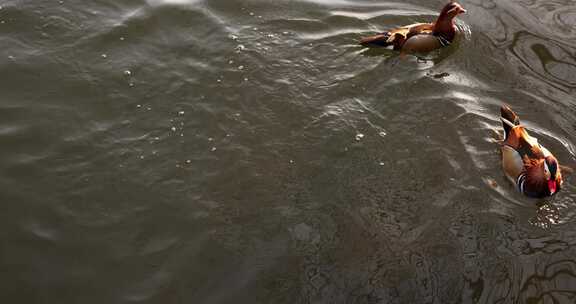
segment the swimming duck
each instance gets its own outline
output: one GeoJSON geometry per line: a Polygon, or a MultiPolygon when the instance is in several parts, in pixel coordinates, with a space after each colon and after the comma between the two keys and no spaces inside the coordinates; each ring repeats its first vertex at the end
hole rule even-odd
{"type": "Polygon", "coordinates": [[[393,50],[400,50],[404,52],[428,52],[450,44],[454,40],[457,30],[454,23],[454,18],[459,15],[467,11],[458,3],[452,1],[443,7],[437,19],[434,23],[419,23],[393,29],[373,36],[365,37],[360,40],[360,44],[364,46],[380,46],[384,47],[393,46],[393,50]]]}
{"type": "Polygon", "coordinates": [[[544,147],[539,144],[536,138],[530,136],[525,129],[520,123],[519,117],[507,106],[501,106],[501,119],[505,133],[505,138],[501,148],[503,169],[506,175],[517,187],[520,192],[530,197],[541,198],[556,194],[561,188],[563,181],[560,167],[556,158],[544,147]]]}

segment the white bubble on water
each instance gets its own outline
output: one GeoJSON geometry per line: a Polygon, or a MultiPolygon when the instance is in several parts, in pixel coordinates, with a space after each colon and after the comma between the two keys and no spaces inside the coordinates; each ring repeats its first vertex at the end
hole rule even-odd
{"type": "Polygon", "coordinates": [[[365,135],[361,133],[357,133],[359,134],[356,134],[355,139],[357,141],[359,141],[363,139],[365,135]]]}
{"type": "Polygon", "coordinates": [[[128,76],[127,77],[132,75],[132,72],[130,70],[126,70],[123,72],[124,76],[128,76]]]}
{"type": "Polygon", "coordinates": [[[102,54],[101,55],[102,58],[107,58],[107,54],[104,53],[102,54]]]}
{"type": "Polygon", "coordinates": [[[185,113],[185,111],[179,111],[178,114],[180,115],[184,115],[185,113]]]}
{"type": "Polygon", "coordinates": [[[216,151],[218,149],[215,147],[213,147],[209,150],[212,152],[216,151]]]}
{"type": "Polygon", "coordinates": [[[242,66],[241,64],[239,67],[238,65],[238,70],[243,70],[244,68],[243,64],[242,66]]]}

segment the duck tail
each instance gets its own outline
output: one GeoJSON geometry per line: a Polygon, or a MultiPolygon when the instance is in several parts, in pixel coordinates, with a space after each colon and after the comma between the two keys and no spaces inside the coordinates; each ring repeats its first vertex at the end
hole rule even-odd
{"type": "Polygon", "coordinates": [[[508,138],[508,135],[510,131],[511,131],[513,127],[519,125],[520,123],[519,117],[513,112],[509,106],[505,105],[504,104],[501,108],[501,119],[505,133],[506,137],[504,138],[508,138]]]}
{"type": "Polygon", "coordinates": [[[384,32],[379,34],[371,36],[361,38],[359,44],[365,46],[378,46],[385,47],[389,46],[393,44],[390,40],[390,33],[388,32],[384,32]]]}

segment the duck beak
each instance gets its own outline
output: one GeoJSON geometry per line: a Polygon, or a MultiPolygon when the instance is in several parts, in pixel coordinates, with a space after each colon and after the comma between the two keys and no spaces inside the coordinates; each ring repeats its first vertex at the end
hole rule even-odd
{"type": "Polygon", "coordinates": [[[548,186],[550,193],[550,195],[554,195],[552,194],[556,193],[557,189],[557,184],[555,180],[549,180],[548,182],[548,186]]]}
{"type": "Polygon", "coordinates": [[[465,14],[467,11],[462,7],[458,7],[458,14],[465,14]]]}

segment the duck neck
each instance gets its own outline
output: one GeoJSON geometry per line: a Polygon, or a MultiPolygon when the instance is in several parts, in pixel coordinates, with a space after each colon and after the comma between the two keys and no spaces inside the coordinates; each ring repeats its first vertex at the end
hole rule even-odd
{"type": "Polygon", "coordinates": [[[452,41],[455,36],[456,31],[454,22],[454,18],[450,18],[450,17],[443,14],[441,14],[436,21],[434,26],[434,30],[433,31],[434,35],[439,35],[446,39],[450,41],[452,41]]]}

